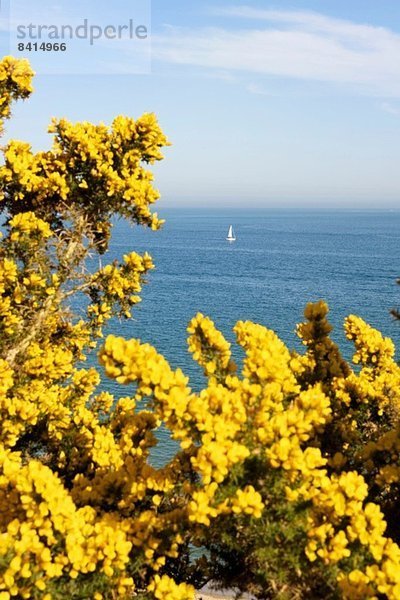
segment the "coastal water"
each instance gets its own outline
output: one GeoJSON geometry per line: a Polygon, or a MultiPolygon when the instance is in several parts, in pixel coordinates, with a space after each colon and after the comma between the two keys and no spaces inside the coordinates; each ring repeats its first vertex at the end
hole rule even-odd
{"type": "MultiPolygon", "coordinates": [[[[176,367],[180,366],[190,378],[192,387],[198,390],[202,384],[201,372],[188,353],[186,343],[188,321],[199,311],[210,316],[230,341],[234,342],[232,328],[237,320],[252,320],[273,329],[291,348],[300,346],[295,334],[295,326],[301,319],[305,303],[323,298],[329,303],[331,321],[335,328],[333,336],[341,345],[347,357],[351,358],[352,346],[345,339],[342,328],[343,318],[350,313],[357,314],[389,336],[400,346],[400,323],[394,322],[389,313],[391,308],[400,306],[400,287],[395,284],[400,272],[400,212],[313,212],[192,209],[173,209],[160,213],[167,222],[161,231],[155,232],[139,227],[130,228],[124,221],[116,223],[107,261],[111,261],[130,251],[150,252],[156,265],[142,294],[143,301],[134,311],[133,319],[126,321],[113,321],[107,332],[152,343],[176,367]],[[233,243],[226,242],[225,237],[231,223],[238,239],[233,243]]],[[[172,447],[165,431],[155,454],[156,461],[160,462],[167,457],[172,447]]],[[[128,395],[130,389],[108,381],[104,386],[117,396],[128,395]]],[[[240,360],[240,351],[234,350],[235,356],[240,360]]]]}

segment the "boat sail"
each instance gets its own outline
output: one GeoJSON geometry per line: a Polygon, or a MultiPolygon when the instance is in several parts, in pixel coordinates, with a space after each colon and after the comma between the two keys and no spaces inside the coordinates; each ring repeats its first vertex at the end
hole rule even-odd
{"type": "Polygon", "coordinates": [[[232,242],[236,240],[235,234],[233,228],[231,224],[229,227],[228,233],[226,239],[228,241],[232,242]]]}

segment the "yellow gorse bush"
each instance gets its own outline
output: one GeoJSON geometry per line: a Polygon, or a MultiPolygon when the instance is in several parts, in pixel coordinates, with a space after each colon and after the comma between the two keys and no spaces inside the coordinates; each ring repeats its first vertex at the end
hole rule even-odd
{"type": "MultiPolygon", "coordinates": [[[[94,268],[93,255],[106,253],[114,215],[156,229],[162,224],[150,206],[159,198],[146,165],[161,159],[161,148],[168,143],[153,114],[135,120],[120,116],[110,126],[54,120],[49,130],[55,135],[51,151],[34,153],[26,142],[11,141],[3,148],[4,163],[0,170],[0,196],[6,220],[0,250],[0,600],[15,598],[124,598],[182,600],[194,598],[194,587],[212,579],[264,598],[400,598],[400,539],[397,516],[400,481],[400,369],[394,360],[394,344],[355,315],[345,321],[345,334],[355,345],[354,367],[345,361],[331,338],[325,302],[308,305],[298,331],[305,353],[291,352],[272,330],[247,321],[237,323],[233,330],[244,356],[242,365],[233,361],[230,344],[209,318],[197,313],[188,326],[188,349],[204,371],[205,389],[195,393],[183,371],[175,369],[149,344],[108,335],[98,353],[105,374],[125,388],[126,396],[118,399],[100,389],[100,371],[81,364],[102,337],[104,326],[112,316],[129,317],[153,263],[149,255],[126,254],[121,261],[94,268]],[[161,427],[167,428],[179,449],[162,468],[152,465],[150,453],[161,427]],[[80,297],[87,313],[75,316],[70,299],[80,297]]],[[[30,95],[32,72],[27,62],[7,57],[0,63],[1,119],[9,118],[11,101],[30,95]]]]}

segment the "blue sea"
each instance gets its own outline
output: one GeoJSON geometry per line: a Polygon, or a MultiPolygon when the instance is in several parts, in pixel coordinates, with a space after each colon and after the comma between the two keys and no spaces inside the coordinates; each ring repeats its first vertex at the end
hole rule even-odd
{"type": "MultiPolygon", "coordinates": [[[[232,328],[237,320],[251,320],[273,329],[290,348],[301,348],[295,333],[295,325],[301,320],[305,303],[323,298],[330,305],[330,319],[334,327],[333,338],[339,342],[347,359],[352,356],[352,346],[344,337],[342,326],[345,315],[357,314],[389,336],[400,346],[400,323],[393,320],[389,312],[391,308],[400,306],[400,287],[395,283],[400,274],[400,212],[334,212],[259,210],[221,210],[205,209],[173,209],[160,211],[166,223],[161,231],[155,232],[120,221],[115,225],[110,249],[103,262],[121,258],[128,251],[150,252],[157,268],[151,272],[142,294],[143,301],[134,311],[132,320],[110,323],[107,332],[152,343],[170,362],[173,367],[181,367],[190,378],[193,389],[200,389],[203,383],[201,371],[187,352],[187,323],[199,311],[211,317],[230,342],[234,342],[232,328]],[[225,240],[230,223],[234,228],[237,239],[233,244],[225,240]]],[[[165,431],[154,454],[156,463],[164,462],[173,448],[165,431]]],[[[107,381],[104,386],[118,397],[129,394],[129,389],[107,381]]],[[[240,360],[241,352],[234,348],[234,355],[240,360]]]]}

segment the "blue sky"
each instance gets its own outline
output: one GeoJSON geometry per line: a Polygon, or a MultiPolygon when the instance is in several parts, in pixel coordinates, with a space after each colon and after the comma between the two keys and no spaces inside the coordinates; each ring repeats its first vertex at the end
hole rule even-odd
{"type": "Polygon", "coordinates": [[[301,206],[359,208],[400,208],[400,3],[390,0],[356,0],[253,2],[152,0],[152,66],[150,74],[90,75],[37,75],[35,82],[36,92],[32,98],[14,109],[15,119],[7,126],[7,136],[30,140],[36,148],[47,148],[51,141],[45,129],[52,116],[65,116],[72,120],[111,121],[116,114],[138,115],[154,110],[173,145],[166,152],[166,158],[155,170],[157,184],[167,205],[301,206]]]}

